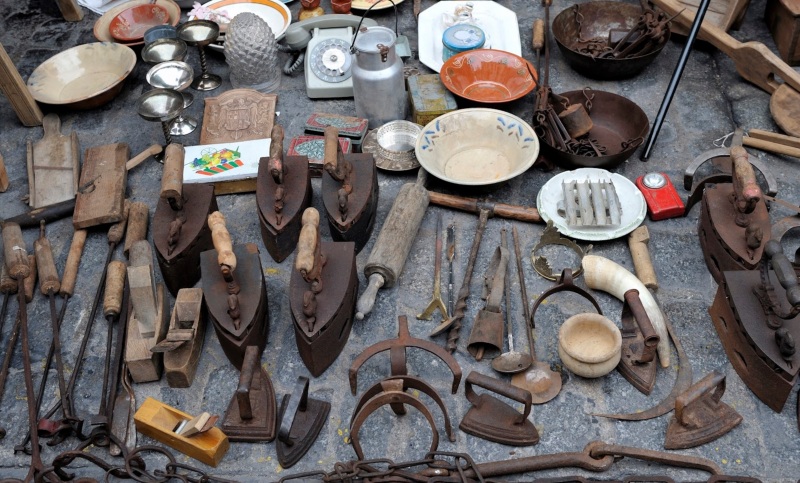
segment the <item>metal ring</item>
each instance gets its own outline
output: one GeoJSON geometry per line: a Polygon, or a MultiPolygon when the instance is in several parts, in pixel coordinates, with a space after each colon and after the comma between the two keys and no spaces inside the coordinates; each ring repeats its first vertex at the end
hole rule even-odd
{"type": "Polygon", "coordinates": [[[142,452],[148,451],[151,452],[159,453],[166,457],[172,465],[177,462],[171,452],[161,447],[153,445],[144,445],[131,450],[125,458],[125,470],[127,471],[131,478],[140,483],[164,483],[169,481],[170,477],[159,478],[150,474],[143,470],[133,469],[131,463],[135,456],[142,452]],[[147,475],[150,479],[143,479],[143,477],[138,475],[147,475]]]}
{"type": "MultiPolygon", "coordinates": [[[[555,281],[559,279],[559,275],[554,275],[547,259],[543,256],[536,256],[537,251],[546,246],[553,245],[559,245],[564,246],[572,250],[578,255],[579,259],[577,268],[572,271],[572,278],[578,278],[583,271],[582,260],[586,253],[575,242],[567,238],[563,238],[553,224],[553,220],[549,220],[545,229],[539,241],[534,247],[531,252],[531,256],[533,267],[537,273],[546,279],[551,281],[555,281]]],[[[592,247],[590,244],[586,251],[590,251],[592,247]]]]}

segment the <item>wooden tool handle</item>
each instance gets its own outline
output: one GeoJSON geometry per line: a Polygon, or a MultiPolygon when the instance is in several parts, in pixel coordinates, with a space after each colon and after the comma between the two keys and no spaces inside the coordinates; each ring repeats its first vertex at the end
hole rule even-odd
{"type": "MultiPolygon", "coordinates": [[[[741,43],[737,41],[721,29],[713,24],[709,17],[705,17],[701,26],[699,34],[700,39],[707,41],[729,56],[741,43]]],[[[681,25],[687,29],[690,29],[694,21],[696,15],[696,11],[688,10],[685,5],[680,3],[675,0],[654,0],[654,3],[661,9],[670,16],[674,16],[673,21],[681,25]]]]}
{"type": "Polygon", "coordinates": [[[493,210],[494,215],[499,217],[532,223],[541,223],[542,221],[537,208],[503,204],[504,203],[495,203],[493,210]]]}
{"type": "Polygon", "coordinates": [[[743,139],[743,145],[746,146],[755,148],[763,151],[800,158],[800,148],[787,145],[780,143],[748,136],[743,139]]]}
{"type": "Polygon", "coordinates": [[[4,223],[15,223],[19,224],[21,228],[28,228],[37,226],[43,220],[48,223],[72,216],[75,208],[75,199],[73,198],[55,204],[35,209],[25,213],[6,219],[4,223]]]}
{"type": "Polygon", "coordinates": [[[183,145],[175,143],[167,145],[165,152],[160,198],[166,200],[174,210],[178,210],[182,209],[183,164],[185,151],[183,145]]]}
{"type": "Polygon", "coordinates": [[[636,277],[647,287],[653,289],[658,289],[657,278],[648,248],[649,236],[649,231],[646,225],[642,225],[635,230],[629,235],[628,242],[634,266],[636,277]]]}
{"type": "Polygon", "coordinates": [[[713,396],[714,401],[719,402],[725,391],[725,375],[715,370],[707,375],[684,392],[677,397],[675,403],[675,417],[680,421],[682,425],[692,424],[692,421],[686,421],[684,417],[685,409],[694,402],[711,391],[714,391],[713,396]]]}
{"type": "Polygon", "coordinates": [[[341,152],[341,147],[338,140],[338,128],[331,126],[329,126],[324,129],[324,167],[330,174],[331,170],[336,171],[338,164],[339,153],[341,152]]]}
{"type": "Polygon", "coordinates": [[[107,272],[103,304],[104,314],[107,318],[112,316],[117,317],[120,313],[122,309],[122,303],[127,267],[124,261],[115,260],[110,262],[107,268],[107,272]]]}
{"type": "Polygon", "coordinates": [[[163,149],[160,145],[154,144],[149,147],[143,151],[126,162],[126,170],[129,171],[137,166],[143,162],[151,156],[161,153],[163,149]]]}
{"type": "Polygon", "coordinates": [[[372,273],[369,277],[367,287],[359,298],[356,307],[356,319],[363,320],[366,314],[368,314],[372,311],[377,295],[378,290],[385,284],[385,278],[379,273],[372,273]]]}
{"type": "Polygon", "coordinates": [[[124,203],[123,214],[123,218],[118,222],[113,224],[109,229],[107,235],[108,242],[117,245],[121,241],[126,230],[127,220],[129,212],[130,206],[130,202],[126,199],[124,203]]]}
{"type": "Polygon", "coordinates": [[[126,235],[125,239],[124,252],[127,255],[135,242],[147,239],[146,238],[148,226],[149,208],[147,204],[142,202],[131,202],[129,210],[126,235]]]}
{"type": "Polygon", "coordinates": [[[60,289],[60,283],[54,259],[50,242],[45,236],[44,223],[41,224],[41,235],[34,243],[34,250],[39,280],[40,290],[44,295],[57,294],[60,289]]]}
{"type": "Polygon", "coordinates": [[[18,286],[17,281],[10,277],[5,263],[0,263],[0,293],[9,294],[16,293],[18,286]]]}
{"type": "Polygon", "coordinates": [[[228,266],[231,272],[235,270],[237,261],[233,250],[233,246],[231,238],[226,226],[226,221],[224,216],[220,211],[216,211],[208,216],[208,224],[212,232],[212,238],[214,247],[218,254],[218,264],[221,266],[228,266]]]}
{"type": "Polygon", "coordinates": [[[317,243],[319,239],[319,226],[320,216],[318,211],[314,207],[309,207],[304,212],[302,218],[302,226],[298,242],[298,251],[295,263],[295,269],[302,273],[310,273],[314,270],[315,262],[315,256],[317,249],[317,243]]]}
{"type": "Polygon", "coordinates": [[[10,276],[18,281],[24,279],[30,275],[31,269],[28,264],[28,256],[21,230],[19,225],[15,223],[5,223],[2,228],[2,236],[4,247],[5,262],[10,276]]]}
{"type": "Polygon", "coordinates": [[[70,247],[65,266],[60,289],[60,295],[70,297],[73,295],[81,258],[85,243],[87,234],[87,230],[76,230],[73,235],[72,241],[70,247]]]}
{"type": "Polygon", "coordinates": [[[27,261],[30,268],[30,273],[28,277],[26,277],[23,283],[24,294],[26,303],[30,303],[33,299],[34,293],[37,277],[36,260],[35,256],[32,254],[27,256],[27,261]]]}
{"type": "Polygon", "coordinates": [[[533,223],[540,223],[542,222],[538,209],[532,207],[528,207],[498,203],[482,203],[475,199],[429,191],[429,195],[430,203],[455,209],[475,213],[479,213],[481,208],[485,208],[489,210],[493,216],[533,223]]]}
{"type": "Polygon", "coordinates": [[[275,124],[271,133],[271,140],[268,165],[268,170],[276,184],[283,184],[283,175],[284,171],[283,156],[284,132],[283,128],[279,125],[275,124]]]}
{"type": "Polygon", "coordinates": [[[545,34],[544,23],[543,19],[537,19],[533,23],[532,47],[534,51],[538,51],[543,48],[545,39],[545,34]]]}
{"type": "Polygon", "coordinates": [[[733,146],[730,152],[730,156],[733,162],[734,187],[737,193],[737,197],[742,197],[748,204],[753,206],[747,212],[751,212],[757,202],[761,200],[762,194],[760,188],[757,183],[752,166],[749,161],[749,157],[747,152],[742,146],[733,146]]]}
{"type": "Polygon", "coordinates": [[[57,114],[53,113],[49,113],[42,118],[42,125],[44,133],[43,135],[43,139],[46,138],[58,136],[61,134],[61,122],[60,118],[57,114]]]}
{"type": "Polygon", "coordinates": [[[757,129],[749,129],[748,136],[744,137],[744,141],[756,139],[768,141],[786,146],[800,149],[800,137],[797,137],[768,131],[757,129]]]}

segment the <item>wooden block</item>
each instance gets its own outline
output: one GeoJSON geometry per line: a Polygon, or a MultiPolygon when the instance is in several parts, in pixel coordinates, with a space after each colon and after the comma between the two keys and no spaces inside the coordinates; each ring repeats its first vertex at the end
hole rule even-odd
{"type": "Polygon", "coordinates": [[[190,420],[179,433],[182,436],[191,437],[200,433],[211,418],[212,416],[209,412],[204,412],[190,420]]]}
{"type": "Polygon", "coordinates": [[[43,118],[44,135],[39,141],[33,142],[29,140],[27,144],[27,163],[29,186],[29,204],[33,209],[54,204],[74,198],[77,192],[80,169],[80,154],[77,134],[74,130],[69,136],[61,134],[61,122],[58,115],[50,113],[43,118]]]}
{"type": "Polygon", "coordinates": [[[768,0],[766,6],[764,17],[769,30],[771,33],[776,44],[781,59],[793,66],[800,65],[800,1],[796,0],[768,0]]]}
{"type": "Polygon", "coordinates": [[[35,100],[30,93],[25,83],[1,43],[0,45],[0,89],[8,100],[23,125],[28,126],[37,126],[42,124],[43,115],[35,100]]]}
{"type": "Polygon", "coordinates": [[[76,0],[55,0],[65,20],[75,22],[82,20],[84,15],[82,10],[78,4],[76,0]]]}
{"type": "Polygon", "coordinates": [[[165,318],[169,308],[164,285],[159,283],[156,290],[157,302],[157,311],[154,323],[154,336],[145,338],[140,332],[140,323],[136,318],[136,312],[132,309],[129,314],[125,352],[125,361],[133,381],[137,383],[157,381],[160,379],[163,366],[163,358],[161,353],[152,352],[151,349],[164,339],[168,325],[165,318]]]}
{"type": "Polygon", "coordinates": [[[103,224],[119,222],[124,216],[124,197],[126,188],[127,172],[125,166],[130,156],[129,145],[122,143],[114,143],[90,148],[86,150],[78,190],[73,218],[74,229],[81,229],[103,224]]]}
{"type": "Polygon", "coordinates": [[[178,291],[168,333],[166,340],[172,340],[188,339],[185,343],[175,349],[164,353],[164,365],[168,384],[172,387],[190,387],[193,381],[204,340],[206,324],[206,314],[203,302],[203,293],[201,288],[185,288],[178,291]]]}
{"type": "Polygon", "coordinates": [[[423,126],[424,126],[440,115],[453,111],[457,109],[456,99],[452,93],[446,89],[442,83],[438,74],[431,74],[429,75],[421,75],[409,76],[407,81],[408,91],[412,114],[412,121],[423,126]]]}
{"type": "Polygon", "coordinates": [[[9,182],[7,173],[2,154],[0,154],[0,192],[5,192],[8,188],[10,183],[9,182]]]}
{"type": "MultiPolygon", "coordinates": [[[[732,29],[737,29],[743,18],[750,3],[750,0],[711,0],[709,7],[703,21],[703,25],[714,25],[726,32],[732,29]]],[[[687,11],[692,13],[693,18],[702,0],[678,0],[687,11]]],[[[688,28],[686,28],[676,22],[671,22],[670,27],[672,33],[676,33],[684,36],[688,34],[688,28]]]]}
{"type": "Polygon", "coordinates": [[[217,97],[206,98],[200,138],[200,144],[213,144],[270,138],[274,121],[277,98],[277,94],[264,94],[252,89],[232,89],[217,97]]]}
{"type": "Polygon", "coordinates": [[[172,430],[183,420],[192,420],[192,416],[152,398],[147,398],[133,416],[137,431],[205,464],[216,467],[229,449],[229,441],[227,437],[219,428],[213,427],[209,430],[190,438],[179,435],[172,430]]]}

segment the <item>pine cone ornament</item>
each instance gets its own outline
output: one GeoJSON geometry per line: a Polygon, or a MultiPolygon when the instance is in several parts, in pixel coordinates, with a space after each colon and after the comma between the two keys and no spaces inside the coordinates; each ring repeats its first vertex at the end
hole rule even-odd
{"type": "Polygon", "coordinates": [[[277,44],[274,34],[268,24],[256,14],[245,12],[237,15],[230,21],[224,44],[224,51],[227,62],[230,68],[231,81],[234,88],[251,88],[264,92],[271,92],[277,89],[280,81],[280,70],[278,62],[278,51],[277,44]]]}

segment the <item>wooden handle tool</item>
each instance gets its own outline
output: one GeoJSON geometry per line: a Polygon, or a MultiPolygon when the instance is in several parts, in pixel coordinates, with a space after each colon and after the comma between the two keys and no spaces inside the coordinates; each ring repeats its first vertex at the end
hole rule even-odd
{"type": "Polygon", "coordinates": [[[748,135],[743,138],[743,145],[764,151],[800,158],[800,138],[762,130],[754,129],[750,129],[748,135]]]}
{"type": "Polygon", "coordinates": [[[45,295],[50,295],[58,293],[60,289],[60,283],[52,251],[51,245],[45,234],[45,226],[43,221],[40,228],[40,236],[34,243],[34,251],[39,279],[40,291],[45,295]]]}
{"type": "Polygon", "coordinates": [[[126,262],[115,260],[108,264],[103,303],[104,314],[106,318],[119,316],[122,309],[122,302],[127,270],[126,262]]]}
{"type": "Polygon", "coordinates": [[[746,150],[741,146],[733,146],[730,151],[730,156],[733,163],[733,180],[734,190],[737,198],[741,199],[742,206],[736,208],[742,213],[750,213],[755,209],[755,205],[761,200],[762,196],[761,190],[756,180],[752,166],[749,161],[749,156],[746,150]]]}
{"type": "Polygon", "coordinates": [[[314,208],[309,207],[305,210],[302,217],[302,226],[298,242],[298,250],[295,262],[295,267],[303,276],[307,280],[317,272],[316,268],[319,251],[319,226],[320,216],[318,211],[314,208]]]}
{"type": "Polygon", "coordinates": [[[214,247],[218,254],[218,263],[222,268],[227,267],[232,272],[235,270],[237,261],[233,249],[232,241],[229,233],[226,227],[226,221],[224,216],[220,211],[216,211],[208,216],[208,224],[212,232],[212,238],[214,247]]]}
{"type": "Polygon", "coordinates": [[[338,141],[338,128],[331,126],[329,126],[324,129],[324,169],[330,173],[337,170],[341,148],[338,141]]]}
{"type": "Polygon", "coordinates": [[[79,269],[80,261],[85,244],[87,234],[87,230],[76,230],[73,235],[72,241],[69,250],[60,288],[60,294],[64,297],[70,297],[74,294],[74,290],[79,269]]]}
{"type": "Polygon", "coordinates": [[[154,144],[149,147],[143,151],[126,162],[126,170],[129,171],[137,166],[143,162],[151,156],[161,153],[163,149],[161,145],[154,144]]]}
{"type": "Polygon", "coordinates": [[[282,126],[275,124],[271,133],[271,140],[268,165],[269,172],[276,184],[283,184],[284,169],[283,154],[283,147],[285,135],[282,126]]]}
{"type": "Polygon", "coordinates": [[[30,275],[31,271],[28,261],[28,256],[24,240],[19,225],[14,223],[5,223],[2,228],[2,236],[4,247],[5,262],[10,276],[17,281],[25,279],[30,275]]]}
{"type": "Polygon", "coordinates": [[[475,199],[429,191],[430,203],[446,207],[478,214],[482,208],[488,209],[491,216],[496,216],[509,219],[532,223],[541,223],[542,221],[537,208],[499,203],[483,202],[475,199]]]}
{"type": "Polygon", "coordinates": [[[109,244],[114,244],[115,246],[121,242],[126,230],[127,220],[130,208],[130,202],[126,199],[124,203],[123,214],[123,219],[113,224],[108,230],[107,237],[109,244]]]}
{"type": "Polygon", "coordinates": [[[642,225],[636,229],[629,235],[628,242],[633,262],[636,275],[639,279],[647,288],[658,289],[658,283],[648,247],[649,239],[649,231],[646,225],[642,225]]]}
{"type": "Polygon", "coordinates": [[[8,270],[5,263],[0,263],[0,293],[7,294],[5,295],[16,293],[18,289],[18,284],[16,280],[10,277],[8,270]]]}
{"type": "Polygon", "coordinates": [[[129,209],[126,234],[124,248],[124,253],[128,256],[131,246],[136,242],[146,239],[148,227],[149,209],[148,204],[141,202],[132,202],[129,209]]]}
{"type": "Polygon", "coordinates": [[[27,262],[30,269],[30,273],[28,277],[26,277],[23,284],[25,299],[26,303],[30,303],[33,299],[37,277],[36,259],[34,255],[32,254],[27,256],[27,262]]]}
{"type": "Polygon", "coordinates": [[[167,145],[164,158],[164,163],[162,175],[160,198],[166,200],[170,205],[173,210],[178,211],[183,208],[182,189],[183,181],[183,166],[185,149],[182,144],[173,143],[167,145]]]}

